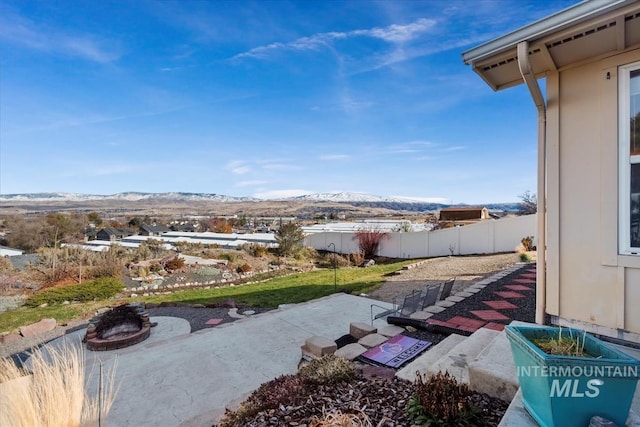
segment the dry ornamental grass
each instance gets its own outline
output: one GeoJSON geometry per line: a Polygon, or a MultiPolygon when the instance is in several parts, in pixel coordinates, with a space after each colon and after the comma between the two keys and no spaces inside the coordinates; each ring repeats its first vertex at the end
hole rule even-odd
{"type": "Polygon", "coordinates": [[[11,359],[0,359],[0,426],[25,427],[41,426],[46,427],[70,427],[99,425],[99,420],[104,420],[110,410],[117,391],[114,379],[115,367],[109,371],[101,382],[104,386],[99,394],[100,398],[88,396],[86,388],[84,353],[81,347],[66,346],[59,350],[50,348],[45,350],[35,350],[30,359],[31,370],[18,369],[11,359]]]}

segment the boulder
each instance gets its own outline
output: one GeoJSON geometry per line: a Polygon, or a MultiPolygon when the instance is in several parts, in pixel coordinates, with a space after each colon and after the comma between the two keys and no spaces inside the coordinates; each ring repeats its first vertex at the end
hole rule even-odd
{"type": "Polygon", "coordinates": [[[53,330],[57,324],[56,320],[52,318],[46,318],[36,323],[21,327],[20,330],[20,334],[24,337],[29,337],[53,330]]]}

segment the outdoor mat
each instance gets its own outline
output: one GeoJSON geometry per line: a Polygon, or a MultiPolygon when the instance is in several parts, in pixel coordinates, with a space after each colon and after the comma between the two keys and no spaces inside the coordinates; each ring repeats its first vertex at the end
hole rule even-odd
{"type": "Polygon", "coordinates": [[[428,341],[424,341],[402,335],[397,335],[384,343],[372,348],[364,353],[360,356],[361,360],[365,362],[394,368],[398,368],[405,363],[411,360],[427,349],[432,343],[428,341]]]}

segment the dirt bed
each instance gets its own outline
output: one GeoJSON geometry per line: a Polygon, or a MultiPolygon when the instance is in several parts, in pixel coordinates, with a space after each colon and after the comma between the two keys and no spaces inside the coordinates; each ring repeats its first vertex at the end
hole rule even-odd
{"type": "Polygon", "coordinates": [[[455,293],[495,273],[505,269],[519,262],[518,254],[514,253],[502,254],[474,256],[458,256],[434,258],[419,262],[411,268],[400,271],[389,277],[380,288],[372,292],[367,296],[380,300],[390,302],[395,297],[406,295],[417,289],[421,290],[430,285],[438,284],[455,277],[455,284],[451,293],[455,293]]]}

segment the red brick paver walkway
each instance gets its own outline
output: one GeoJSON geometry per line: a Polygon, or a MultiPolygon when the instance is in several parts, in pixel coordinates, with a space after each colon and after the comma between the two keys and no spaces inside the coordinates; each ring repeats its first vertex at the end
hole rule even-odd
{"type": "MultiPolygon", "coordinates": [[[[452,308],[453,317],[443,319],[428,319],[427,322],[433,325],[439,325],[458,330],[468,335],[483,327],[499,331],[503,330],[505,325],[509,324],[517,314],[519,309],[529,303],[534,296],[535,284],[535,268],[525,268],[514,272],[507,284],[496,288],[490,284],[475,295],[479,295],[487,309],[478,309],[477,300],[472,305],[476,308],[469,308],[466,313],[461,313],[459,307],[452,308]]],[[[446,316],[447,309],[441,314],[446,316]]],[[[458,303],[464,307],[464,301],[458,303]]]]}

